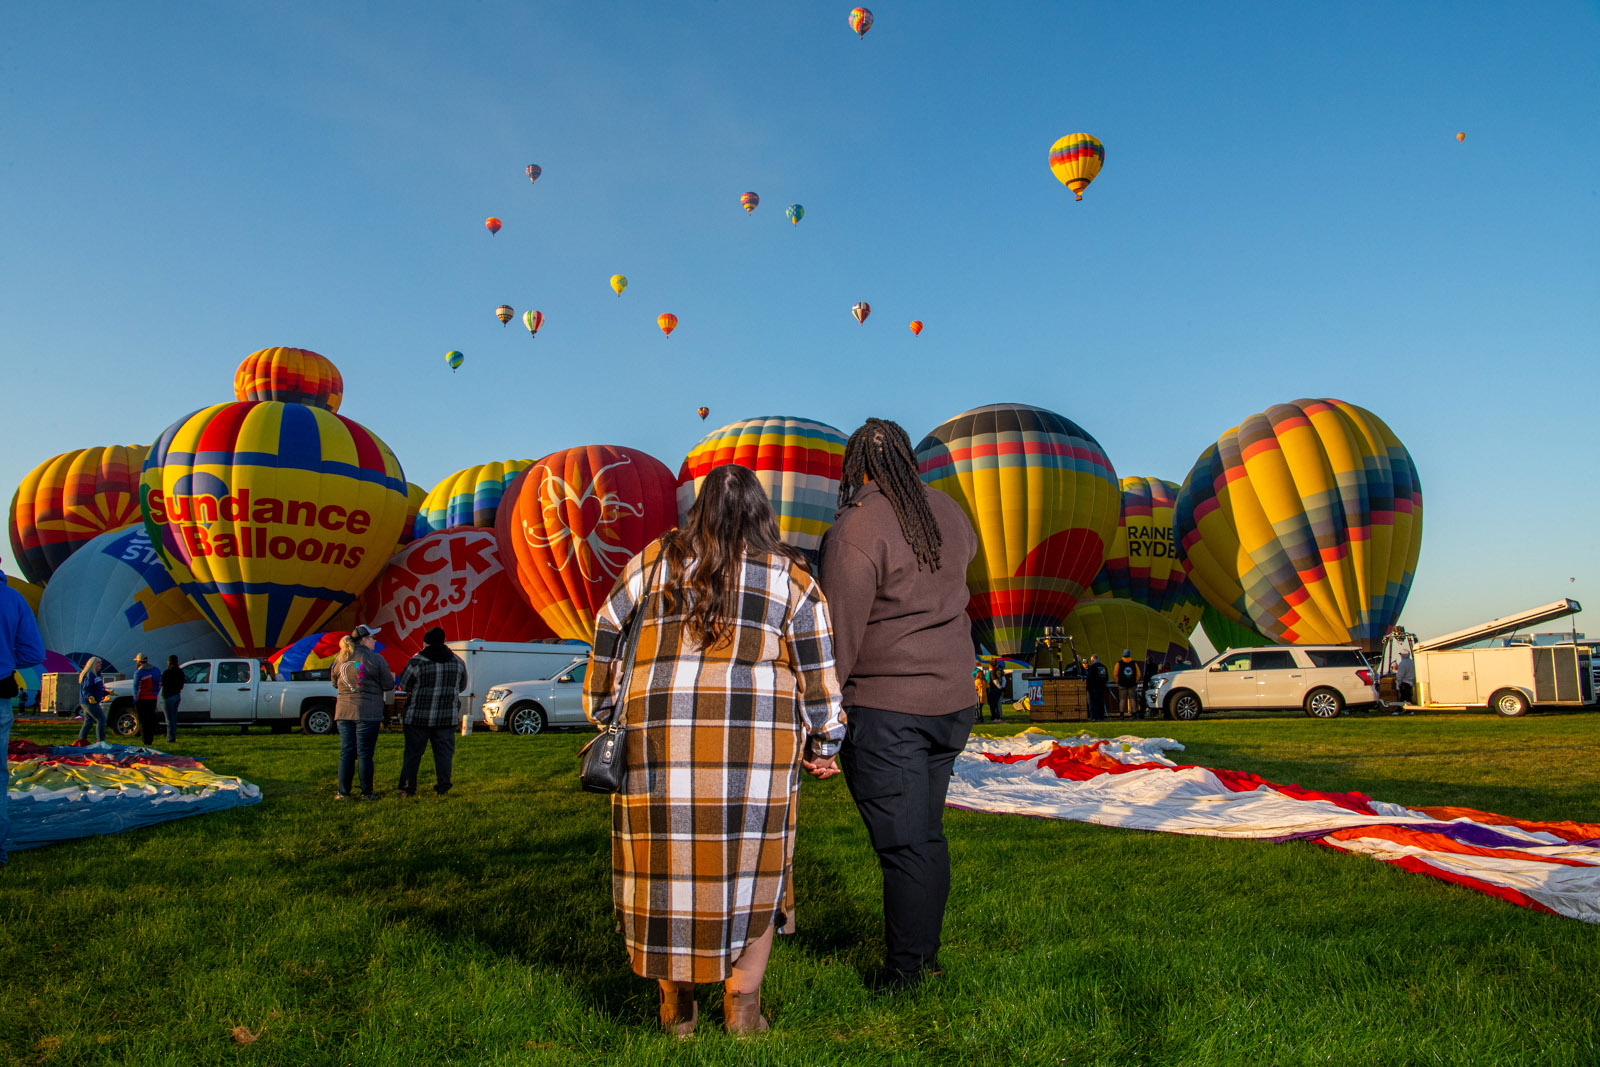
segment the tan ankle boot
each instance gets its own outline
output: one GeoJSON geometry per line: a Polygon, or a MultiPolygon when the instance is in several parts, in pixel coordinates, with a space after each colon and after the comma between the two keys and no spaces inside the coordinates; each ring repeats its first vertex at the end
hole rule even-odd
{"type": "Polygon", "coordinates": [[[660,1025],[663,1030],[681,1039],[689,1037],[694,1031],[697,1021],[698,1007],[692,987],[686,991],[662,989],[659,1016],[660,1025]]]}
{"type": "Polygon", "coordinates": [[[725,1031],[742,1037],[770,1030],[770,1023],[760,1012],[760,991],[744,994],[725,989],[724,1004],[725,1031]]]}

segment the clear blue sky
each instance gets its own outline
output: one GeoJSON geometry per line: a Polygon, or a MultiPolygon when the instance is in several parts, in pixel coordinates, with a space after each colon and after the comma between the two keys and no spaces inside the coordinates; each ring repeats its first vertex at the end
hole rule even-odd
{"type": "Polygon", "coordinates": [[[1599,603],[1600,455],[1600,14],[1591,3],[881,3],[864,42],[847,28],[847,3],[684,3],[13,5],[0,44],[0,374],[6,409],[0,492],[49,455],[86,444],[146,443],[187,411],[230,396],[232,370],[247,352],[274,344],[313,348],[335,360],[347,380],[344,413],[379,432],[424,487],[463,465],[600,441],[643,447],[674,468],[704,430],[693,409],[710,406],[712,425],[757,414],[792,413],[851,429],[868,413],[895,418],[916,438],[957,411],[998,400],[1035,403],[1064,413],[1098,437],[1120,472],[1182,479],[1201,449],[1247,414],[1298,396],[1335,396],[1375,409],[1410,447],[1427,501],[1424,555],[1404,622],[1428,635],[1568,594],[1599,603]],[[1078,204],[1045,164],[1053,140],[1082,129],[1103,139],[1108,161],[1078,204]],[[548,316],[537,342],[492,317],[501,302],[548,316]],[[669,340],[654,325],[662,310],[682,320],[669,340]],[[633,283],[620,300],[605,283],[617,271],[633,283]],[[763,197],[751,218],[737,204],[747,189],[763,197]],[[799,228],[782,218],[790,201],[807,207],[799,228]],[[855,300],[873,304],[866,326],[849,317],[855,300]],[[468,361],[452,376],[442,358],[455,347],[468,361]]]}

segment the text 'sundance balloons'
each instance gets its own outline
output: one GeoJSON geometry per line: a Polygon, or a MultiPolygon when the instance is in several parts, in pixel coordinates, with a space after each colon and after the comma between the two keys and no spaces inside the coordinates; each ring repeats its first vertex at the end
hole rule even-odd
{"type": "Polygon", "coordinates": [[[1083,192],[1099,173],[1103,164],[1105,153],[1104,145],[1096,138],[1086,133],[1074,133],[1061,138],[1051,146],[1049,157],[1050,170],[1060,182],[1074,192],[1076,200],[1083,200],[1083,192]]]}
{"type": "Polygon", "coordinates": [[[1111,598],[1096,598],[1079,602],[1063,624],[1064,633],[1072,638],[1077,653],[1085,662],[1092,653],[1113,670],[1124,649],[1128,649],[1131,658],[1142,666],[1152,662],[1163,670],[1199,666],[1199,659],[1188,639],[1169,619],[1134,601],[1111,598]]]}
{"type": "Polygon", "coordinates": [[[503,563],[512,568],[522,594],[558,636],[592,643],[595,613],[606,598],[626,563],[649,543],[676,524],[675,481],[670,470],[649,454],[620,446],[594,445],[565,449],[545,457],[523,472],[508,488],[495,527],[503,563]]]}
{"type": "Polygon", "coordinates": [[[414,521],[413,537],[420,538],[434,532],[462,526],[492,528],[505,490],[518,474],[532,465],[532,459],[515,459],[480,464],[459,470],[441,481],[428,493],[414,521]]]}
{"type": "Polygon", "coordinates": [[[1230,620],[1214,607],[1206,603],[1202,612],[1201,626],[1207,638],[1218,653],[1233,649],[1260,647],[1273,643],[1246,624],[1230,620]]]}
{"type": "Polygon", "coordinates": [[[1200,621],[1204,600],[1189,580],[1181,562],[1173,530],[1174,507],[1179,487],[1176,483],[1148,477],[1125,477],[1121,479],[1121,515],[1102,568],[1092,586],[1095,597],[1113,597],[1141,604],[1168,618],[1186,638],[1193,633],[1200,621]]]}
{"type": "Polygon", "coordinates": [[[57,567],[96,536],[139,521],[139,473],[148,450],[145,446],[112,446],[80,449],[58,455],[38,465],[25,477],[10,502],[9,533],[14,561],[24,578],[44,586],[57,567]]]}
{"type": "Polygon", "coordinates": [[[511,306],[502,304],[496,308],[496,316],[503,326],[507,325],[515,315],[515,311],[511,306]]]}
{"type": "Polygon", "coordinates": [[[740,196],[740,202],[746,211],[747,215],[753,213],[760,201],[759,195],[754,192],[746,192],[740,196]]]}
{"type": "Polygon", "coordinates": [[[785,212],[791,223],[797,226],[799,221],[804,217],[805,210],[802,205],[796,203],[788,206],[785,212]]]}
{"type": "Polygon", "coordinates": [[[687,454],[678,474],[677,505],[680,522],[684,521],[705,477],[718,465],[736,464],[753,470],[770,497],[784,542],[814,555],[837,510],[846,435],[832,426],[816,421],[791,417],[773,416],[743,420],[712,431],[687,454]]]}
{"type": "Polygon", "coordinates": [[[141,489],[145,529],[173,580],[233,648],[243,654],[261,655],[318,630],[323,622],[353,600],[379,572],[399,539],[408,508],[408,486],[397,458],[384,442],[358,423],[320,408],[266,401],[246,401],[212,405],[173,423],[152,447],[144,465],[141,489]]]}
{"type": "Polygon", "coordinates": [[[849,14],[849,27],[863,39],[865,34],[872,27],[874,19],[871,11],[863,7],[855,7],[849,14]]]}
{"type": "Polygon", "coordinates": [[[628,280],[623,274],[614,274],[609,280],[610,286],[619,298],[628,285],[628,280]]]}
{"type": "Polygon", "coordinates": [[[237,400],[272,400],[313,405],[337,412],[341,404],[344,385],[341,373],[331,360],[313,351],[295,348],[277,347],[259,350],[246,357],[237,368],[234,378],[234,395],[237,400]]]}
{"type": "Polygon", "coordinates": [[[1416,468],[1407,450],[1384,422],[1366,409],[1334,399],[1301,400],[1268,408],[1226,432],[1198,458],[1176,499],[1175,531],[1189,576],[1206,600],[1230,621],[1244,622],[1276,643],[1354,643],[1375,651],[1386,631],[1400,619],[1421,550],[1422,496],[1416,468]]]}
{"type": "Polygon", "coordinates": [[[1046,627],[1059,625],[1084,595],[1100,569],[1120,515],[1121,492],[1112,464],[1096,440],[1073,422],[1052,411],[1020,404],[996,404],[968,411],[935,428],[916,448],[922,480],[958,500],[978,533],[979,551],[968,569],[969,605],[976,640],[1001,655],[1029,655],[1046,627]]]}

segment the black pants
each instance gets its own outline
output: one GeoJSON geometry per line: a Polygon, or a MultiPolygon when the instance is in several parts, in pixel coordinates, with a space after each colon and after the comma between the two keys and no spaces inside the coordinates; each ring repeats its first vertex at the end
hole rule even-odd
{"type": "Polygon", "coordinates": [[[156,712],[157,702],[153,699],[141,699],[135,701],[134,710],[139,729],[142,745],[149,746],[152,742],[158,729],[158,722],[156,712]]]}
{"type": "Polygon", "coordinates": [[[987,695],[987,701],[992,721],[1001,721],[1002,717],[1001,709],[1003,698],[1003,691],[998,686],[990,689],[987,695]]]}
{"type": "Polygon", "coordinates": [[[452,764],[456,741],[455,730],[450,727],[431,727],[408,724],[404,725],[404,750],[398,790],[409,794],[416,793],[417,776],[424,751],[431,741],[436,782],[434,789],[437,794],[444,795],[452,786],[452,764]]]}
{"type": "Polygon", "coordinates": [[[850,707],[842,758],[845,780],[865,823],[882,869],[886,967],[891,977],[910,977],[935,968],[950,881],[949,846],[942,830],[943,808],[954,759],[964,747],[977,714],[975,707],[943,716],[921,716],[863,707],[850,707]]]}
{"type": "Polygon", "coordinates": [[[1087,693],[1088,713],[1088,719],[1092,721],[1105,721],[1107,717],[1107,710],[1106,705],[1108,693],[1105,689],[1089,689],[1087,693]]]}

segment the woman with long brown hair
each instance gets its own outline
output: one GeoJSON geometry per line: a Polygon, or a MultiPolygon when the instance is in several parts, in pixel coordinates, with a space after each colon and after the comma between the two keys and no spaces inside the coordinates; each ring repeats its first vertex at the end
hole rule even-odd
{"type": "Polygon", "coordinates": [[[739,1035],[767,1029],[758,995],[776,928],[794,929],[793,858],[800,770],[825,778],[839,772],[833,758],[844,732],[826,603],[797,551],[782,542],[767,493],[749,469],[727,464],[709,472],[682,528],[669,532],[629,562],[599,614],[585,689],[586,710],[595,724],[609,724],[621,706],[626,777],[612,801],[614,903],[634,971],[660,983],[662,1028],[686,1037],[697,1023],[694,983],[724,981],[724,1027],[739,1035]],[[640,627],[626,694],[617,693],[630,626],[640,627]]]}

